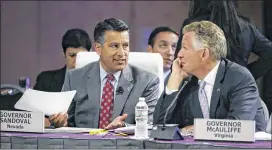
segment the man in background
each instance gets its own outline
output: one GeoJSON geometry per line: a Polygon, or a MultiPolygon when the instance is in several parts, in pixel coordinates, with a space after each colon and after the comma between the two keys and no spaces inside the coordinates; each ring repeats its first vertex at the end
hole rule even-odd
{"type": "Polygon", "coordinates": [[[171,71],[170,68],[171,70],[172,63],[174,58],[174,54],[177,46],[178,38],[178,33],[175,32],[175,31],[168,27],[164,26],[160,26],[160,27],[155,28],[150,35],[148,41],[148,46],[147,51],[153,53],[160,53],[163,59],[164,77],[165,79],[171,71]]]}
{"type": "Polygon", "coordinates": [[[37,78],[36,83],[33,89],[42,91],[53,92],[60,92],[62,88],[64,81],[65,75],[68,70],[75,68],[76,56],[78,52],[83,52],[90,51],[91,47],[92,47],[92,43],[87,32],[81,29],[69,29],[63,36],[62,41],[63,55],[66,61],[66,65],[62,68],[57,70],[48,71],[44,71],[39,74],[37,78]]]}

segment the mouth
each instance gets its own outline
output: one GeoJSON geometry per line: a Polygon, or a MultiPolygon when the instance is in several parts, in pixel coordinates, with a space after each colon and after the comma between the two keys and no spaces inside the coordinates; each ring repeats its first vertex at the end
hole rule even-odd
{"type": "Polygon", "coordinates": [[[112,61],[119,63],[117,64],[121,64],[125,63],[126,59],[115,59],[112,61]]]}

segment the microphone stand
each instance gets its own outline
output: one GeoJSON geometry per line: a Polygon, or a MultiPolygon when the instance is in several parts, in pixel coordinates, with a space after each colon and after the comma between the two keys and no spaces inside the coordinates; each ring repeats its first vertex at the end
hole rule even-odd
{"type": "Polygon", "coordinates": [[[151,132],[150,137],[155,139],[166,140],[183,140],[183,138],[180,133],[179,131],[178,124],[174,124],[166,125],[166,119],[169,111],[173,106],[176,101],[177,101],[178,97],[183,90],[185,86],[186,86],[189,81],[187,80],[185,80],[184,83],[176,95],[174,99],[167,108],[164,117],[163,121],[163,125],[155,125],[154,129],[151,130],[151,132]]]}

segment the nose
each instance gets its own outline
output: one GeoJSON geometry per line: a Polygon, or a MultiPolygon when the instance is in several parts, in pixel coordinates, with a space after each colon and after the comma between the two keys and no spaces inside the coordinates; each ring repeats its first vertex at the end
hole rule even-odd
{"type": "Polygon", "coordinates": [[[174,55],[174,51],[175,51],[172,46],[169,46],[167,49],[167,53],[165,53],[169,56],[173,56],[174,55]]]}
{"type": "Polygon", "coordinates": [[[117,51],[117,55],[121,56],[125,55],[125,49],[124,51],[123,47],[120,47],[117,51]]]}
{"type": "Polygon", "coordinates": [[[180,59],[184,57],[184,54],[182,49],[180,49],[179,53],[178,51],[178,56],[176,56],[180,59]]]}

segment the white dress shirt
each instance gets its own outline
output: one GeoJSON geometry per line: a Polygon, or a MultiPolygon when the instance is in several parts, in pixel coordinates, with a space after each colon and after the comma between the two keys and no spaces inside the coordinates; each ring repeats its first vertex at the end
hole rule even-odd
{"type": "MultiPolygon", "coordinates": [[[[219,67],[220,61],[218,61],[215,67],[208,73],[204,79],[203,79],[206,83],[206,87],[205,85],[204,90],[206,93],[209,106],[210,106],[212,93],[214,84],[216,77],[217,72],[219,67]]],[[[202,80],[198,80],[199,85],[202,80]]]]}
{"type": "MultiPolygon", "coordinates": [[[[209,106],[210,106],[212,93],[214,84],[216,77],[217,72],[219,67],[220,61],[217,61],[217,63],[215,67],[209,72],[203,80],[206,82],[206,87],[205,85],[204,89],[206,93],[209,106]]],[[[177,91],[178,91],[178,89],[174,90],[170,90],[166,87],[165,93],[168,95],[169,95],[177,91]]],[[[198,82],[200,85],[201,80],[199,80],[198,82]]]]}

